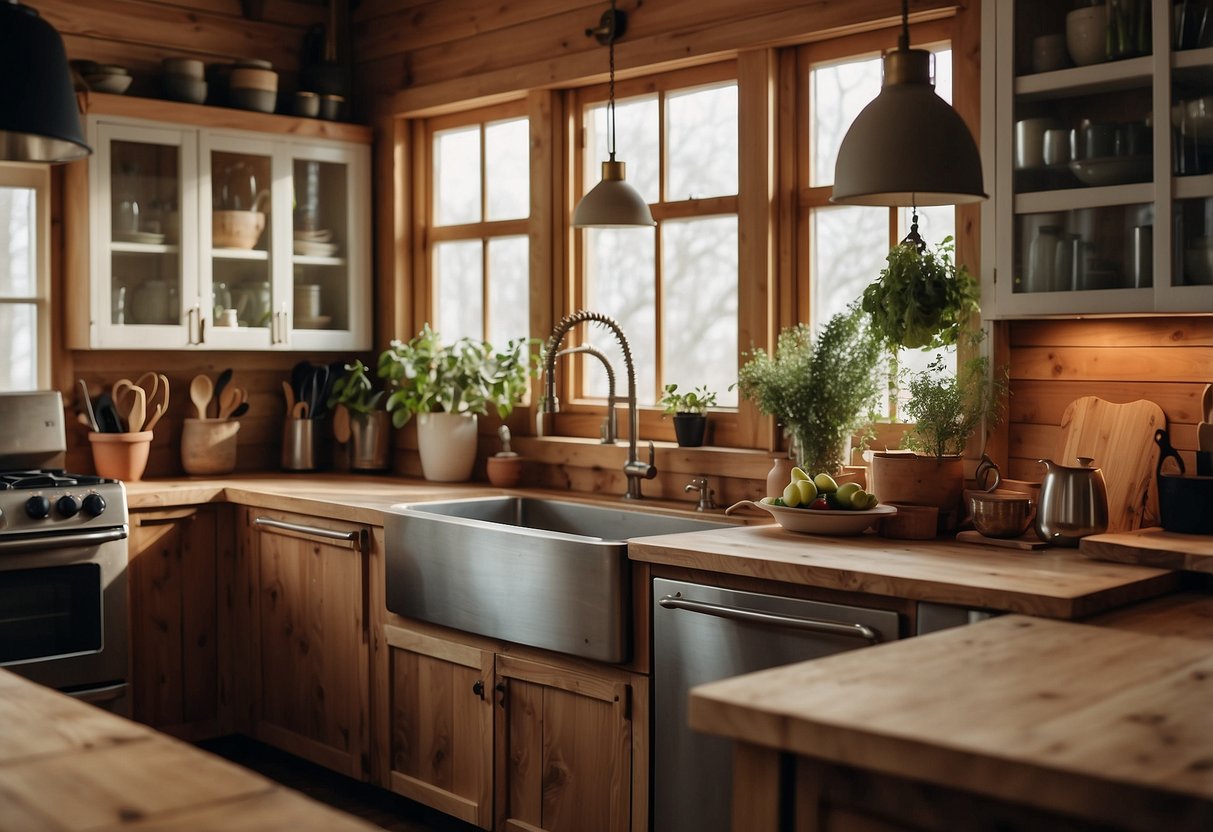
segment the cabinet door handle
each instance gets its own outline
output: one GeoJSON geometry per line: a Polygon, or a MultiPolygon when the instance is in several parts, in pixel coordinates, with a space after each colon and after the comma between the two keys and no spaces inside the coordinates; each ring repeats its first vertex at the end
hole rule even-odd
{"type": "Polygon", "coordinates": [[[189,344],[196,345],[201,343],[201,328],[200,309],[197,305],[189,309],[187,313],[187,339],[189,344]]]}
{"type": "Polygon", "coordinates": [[[484,684],[483,680],[477,680],[472,687],[472,692],[481,699],[484,700],[484,684]]]}
{"type": "Polygon", "coordinates": [[[504,682],[500,682],[495,685],[495,689],[500,696],[499,699],[499,704],[504,707],[506,698],[506,693],[507,689],[504,682]]]}
{"type": "Polygon", "coordinates": [[[360,550],[364,549],[363,540],[363,534],[362,530],[346,531],[341,531],[287,522],[265,517],[257,517],[254,521],[255,526],[284,530],[325,539],[349,542],[354,544],[354,548],[360,550]]]}
{"type": "Polygon", "coordinates": [[[815,619],[775,614],[753,610],[724,606],[684,598],[679,594],[663,596],[658,602],[661,607],[668,609],[677,609],[755,624],[774,626],[861,639],[873,644],[880,642],[880,635],[870,627],[857,623],[839,623],[815,619]]]}

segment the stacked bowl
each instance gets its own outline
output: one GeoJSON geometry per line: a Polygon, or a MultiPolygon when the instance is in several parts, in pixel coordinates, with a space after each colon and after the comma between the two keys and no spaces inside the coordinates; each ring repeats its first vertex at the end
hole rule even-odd
{"type": "Polygon", "coordinates": [[[121,94],[125,92],[132,82],[132,78],[127,69],[117,65],[104,65],[93,61],[83,60],[71,61],[73,68],[82,76],[88,87],[92,91],[116,94],[121,94]]]}
{"type": "Polygon", "coordinates": [[[200,104],[205,101],[207,94],[207,85],[204,74],[204,66],[201,60],[186,58],[165,58],[162,62],[162,70],[160,84],[165,97],[171,100],[200,104]]]}
{"type": "Polygon", "coordinates": [[[278,76],[268,61],[247,60],[233,64],[229,76],[228,103],[237,108],[268,113],[274,112],[277,102],[278,76]]]}

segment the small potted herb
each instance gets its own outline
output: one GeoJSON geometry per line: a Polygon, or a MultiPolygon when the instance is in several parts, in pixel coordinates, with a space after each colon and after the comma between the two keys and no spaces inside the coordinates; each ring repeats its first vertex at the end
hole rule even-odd
{"type": "Polygon", "coordinates": [[[663,416],[672,415],[678,444],[683,447],[698,447],[703,445],[707,422],[706,410],[716,405],[717,398],[715,393],[708,390],[706,385],[684,393],[679,393],[677,384],[667,384],[658,405],[664,407],[663,416]]]}

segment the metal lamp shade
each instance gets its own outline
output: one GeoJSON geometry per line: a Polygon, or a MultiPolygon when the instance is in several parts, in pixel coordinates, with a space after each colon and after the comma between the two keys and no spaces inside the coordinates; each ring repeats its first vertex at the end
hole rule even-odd
{"type": "Polygon", "coordinates": [[[84,157],[92,152],[84,137],[64,46],[57,32],[32,9],[18,3],[0,0],[0,159],[25,162],[51,162],[68,161],[84,157]]]}
{"type": "Polygon", "coordinates": [[[655,226],[655,222],[647,204],[641,195],[625,181],[625,163],[612,160],[602,162],[602,179],[578,204],[573,214],[572,226],[579,227],[655,226]]]}
{"type": "Polygon", "coordinates": [[[985,199],[980,156],[970,131],[957,113],[935,93],[930,74],[930,52],[900,49],[884,56],[884,82],[880,94],[860,112],[845,136],[838,152],[831,203],[878,206],[921,206],[971,203],[985,199]]]}

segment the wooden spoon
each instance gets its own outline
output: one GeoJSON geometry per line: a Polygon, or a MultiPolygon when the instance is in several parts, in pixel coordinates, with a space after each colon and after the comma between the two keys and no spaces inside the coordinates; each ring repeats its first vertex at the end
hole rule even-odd
{"type": "Polygon", "coordinates": [[[241,395],[242,391],[241,388],[234,387],[223,390],[219,398],[218,411],[218,419],[228,419],[231,414],[242,401],[241,395]]]}
{"type": "Polygon", "coordinates": [[[194,377],[190,384],[190,398],[196,410],[198,419],[206,419],[209,405],[213,395],[213,384],[211,379],[203,373],[194,377]]]}
{"type": "Polygon", "coordinates": [[[148,393],[146,409],[150,415],[144,427],[145,431],[151,431],[167,411],[170,401],[170,387],[167,377],[162,373],[145,373],[139,380],[138,384],[146,390],[150,387],[153,392],[148,393]],[[144,383],[148,376],[152,376],[155,380],[144,383]]]}
{"type": "Polygon", "coordinates": [[[142,387],[135,386],[130,389],[130,401],[127,411],[127,428],[130,433],[137,433],[143,430],[146,418],[146,393],[142,387]]]}
{"type": "Polygon", "coordinates": [[[350,438],[350,418],[348,409],[343,405],[337,405],[333,412],[333,431],[336,441],[340,444],[345,444],[349,442],[350,438]]]}
{"type": "Polygon", "coordinates": [[[292,408],[291,415],[292,419],[304,419],[308,418],[308,403],[304,401],[297,401],[292,408]]]}
{"type": "Polygon", "coordinates": [[[282,386],[286,403],[286,408],[288,415],[293,411],[296,400],[294,390],[289,382],[285,381],[282,381],[282,386]]]}

